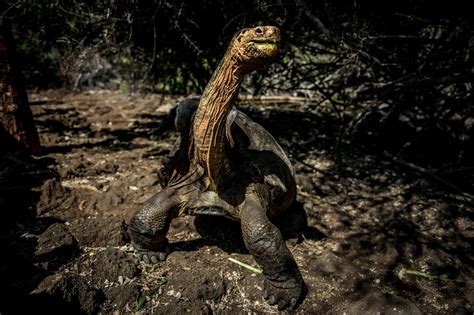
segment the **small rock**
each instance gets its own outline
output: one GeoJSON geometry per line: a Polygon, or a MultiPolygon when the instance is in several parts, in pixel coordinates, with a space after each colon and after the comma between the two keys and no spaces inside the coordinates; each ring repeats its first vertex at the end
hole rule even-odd
{"type": "Polygon", "coordinates": [[[106,313],[112,313],[114,310],[122,312],[128,303],[131,309],[134,307],[137,300],[139,299],[141,291],[138,285],[134,283],[129,284],[114,286],[110,288],[105,292],[108,303],[106,303],[110,306],[106,313]]]}
{"type": "Polygon", "coordinates": [[[216,275],[210,275],[202,280],[201,285],[197,288],[196,292],[196,298],[204,301],[209,300],[217,301],[224,295],[226,291],[226,287],[224,281],[220,276],[216,275]]]}
{"type": "Polygon", "coordinates": [[[38,244],[35,253],[35,259],[41,263],[46,270],[51,270],[58,267],[74,257],[78,249],[78,242],[69,231],[65,225],[60,223],[54,223],[47,228],[38,238],[38,244]]]}
{"type": "Polygon", "coordinates": [[[175,292],[181,292],[181,296],[192,301],[211,301],[218,302],[226,292],[226,284],[220,275],[211,272],[201,273],[197,273],[191,270],[192,271],[181,271],[173,275],[172,281],[175,292]]]}
{"type": "Polygon", "coordinates": [[[124,197],[123,199],[124,194],[122,191],[118,190],[111,190],[97,197],[96,209],[98,210],[105,211],[116,208],[117,206],[122,204],[124,201],[124,197]]]}
{"type": "Polygon", "coordinates": [[[87,171],[86,175],[92,175],[92,176],[100,174],[113,174],[117,172],[118,168],[118,166],[114,163],[110,161],[103,160],[92,167],[87,171]]]}
{"type": "Polygon", "coordinates": [[[46,213],[57,208],[65,201],[66,197],[70,195],[70,190],[67,188],[62,186],[59,180],[54,178],[45,181],[41,188],[41,195],[37,207],[37,214],[41,215],[46,213]]]}
{"type": "Polygon", "coordinates": [[[85,279],[77,275],[65,273],[67,274],[55,274],[44,279],[39,285],[30,295],[32,302],[30,306],[31,310],[40,313],[43,311],[48,313],[67,314],[75,313],[96,314],[103,300],[103,296],[101,291],[90,287],[85,279]],[[54,306],[54,311],[50,308],[54,306]]]}
{"type": "Polygon", "coordinates": [[[455,223],[457,228],[465,238],[471,239],[474,238],[474,221],[470,219],[467,217],[460,217],[455,220],[455,223]]]}
{"type": "Polygon", "coordinates": [[[158,175],[155,173],[150,173],[152,174],[148,174],[141,178],[136,185],[141,188],[154,186],[155,185],[158,183],[158,175]]]}
{"type": "Polygon", "coordinates": [[[414,305],[411,301],[395,295],[386,294],[378,292],[375,292],[368,295],[351,306],[345,313],[348,315],[393,315],[401,314],[406,315],[420,315],[422,314],[416,305],[414,305]]]}
{"type": "Polygon", "coordinates": [[[100,246],[122,246],[128,243],[130,239],[127,232],[127,226],[123,219],[112,216],[108,217],[103,217],[95,219],[86,219],[82,218],[70,223],[69,229],[77,239],[81,246],[95,247],[100,246]]]}
{"type": "MultiPolygon", "coordinates": [[[[105,281],[114,282],[118,282],[119,277],[131,279],[138,275],[139,270],[131,256],[117,249],[110,248],[96,254],[91,260],[90,267],[93,271],[93,276],[94,282],[98,285],[102,285],[105,281]]],[[[88,270],[87,266],[85,266],[88,270]]]]}
{"type": "Polygon", "coordinates": [[[305,201],[303,206],[305,211],[308,213],[312,213],[314,211],[313,207],[314,209],[314,204],[309,200],[307,201],[305,201]]]}
{"type": "Polygon", "coordinates": [[[320,269],[323,273],[323,274],[330,275],[335,273],[339,273],[341,270],[341,268],[344,268],[343,264],[339,258],[335,255],[329,252],[326,252],[319,257],[315,259],[315,263],[320,269]]]}
{"type": "Polygon", "coordinates": [[[298,186],[305,191],[310,193],[314,192],[314,185],[312,181],[311,180],[310,176],[309,176],[305,174],[298,174],[295,176],[295,180],[298,186]]]}
{"type": "Polygon", "coordinates": [[[77,177],[82,177],[89,172],[89,171],[92,167],[92,163],[90,161],[86,161],[82,158],[78,158],[76,159],[71,159],[68,164],[64,166],[59,169],[59,174],[63,179],[67,179],[77,177]]]}

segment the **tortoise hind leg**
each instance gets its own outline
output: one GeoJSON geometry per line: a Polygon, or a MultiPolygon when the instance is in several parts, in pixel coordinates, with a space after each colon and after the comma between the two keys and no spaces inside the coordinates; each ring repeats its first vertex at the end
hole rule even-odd
{"type": "Polygon", "coordinates": [[[168,188],[166,188],[156,194],[145,202],[137,211],[132,218],[128,229],[133,245],[137,252],[140,259],[146,262],[151,262],[155,263],[164,260],[168,251],[168,241],[166,237],[171,220],[177,216],[179,202],[176,196],[176,190],[168,188]]]}
{"type": "Polygon", "coordinates": [[[263,273],[265,277],[264,284],[264,294],[267,301],[270,305],[277,304],[279,309],[283,309],[289,306],[294,307],[297,303],[302,293],[303,285],[303,281],[297,265],[291,253],[287,247],[278,228],[270,222],[267,216],[267,210],[270,198],[269,188],[262,184],[252,184],[247,188],[246,197],[241,207],[241,218],[242,232],[245,244],[247,248],[257,262],[263,269],[263,273]]]}

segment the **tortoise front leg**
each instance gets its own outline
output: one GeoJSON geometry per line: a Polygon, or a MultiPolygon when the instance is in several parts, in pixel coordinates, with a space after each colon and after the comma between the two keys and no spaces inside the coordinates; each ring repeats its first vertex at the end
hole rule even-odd
{"type": "Polygon", "coordinates": [[[179,204],[179,200],[176,196],[176,190],[168,188],[166,188],[156,194],[145,202],[137,211],[132,218],[128,229],[133,245],[137,252],[140,259],[146,262],[151,262],[155,263],[164,260],[168,251],[168,241],[166,237],[171,220],[178,215],[177,209],[179,204]]]}
{"type": "Polygon", "coordinates": [[[303,282],[299,269],[291,253],[287,247],[278,228],[270,222],[267,216],[267,208],[269,204],[269,192],[267,187],[261,184],[252,184],[247,191],[246,198],[241,207],[241,221],[243,237],[246,247],[253,256],[256,261],[263,269],[263,273],[265,277],[264,284],[264,294],[265,298],[270,305],[278,304],[278,309],[283,309],[289,306],[294,307],[297,303],[302,292],[303,282]]]}

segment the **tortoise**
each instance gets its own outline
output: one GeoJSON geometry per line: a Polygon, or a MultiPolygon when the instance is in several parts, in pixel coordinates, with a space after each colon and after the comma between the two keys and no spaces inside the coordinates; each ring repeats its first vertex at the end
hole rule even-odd
{"type": "Polygon", "coordinates": [[[176,109],[175,126],[180,135],[164,168],[167,178],[163,189],[148,200],[138,209],[130,221],[129,230],[133,245],[141,260],[154,263],[164,260],[169,250],[166,236],[171,220],[181,214],[223,216],[240,221],[242,234],[245,246],[263,270],[264,280],[264,296],[270,305],[277,304],[279,309],[295,307],[301,295],[304,284],[298,267],[279,230],[271,221],[289,208],[295,198],[296,190],[294,171],[286,154],[270,133],[243,113],[235,108],[234,101],[245,75],[270,64],[277,54],[280,42],[279,28],[272,26],[259,26],[242,30],[233,37],[227,50],[200,98],[192,97],[184,100],[176,109]]]}

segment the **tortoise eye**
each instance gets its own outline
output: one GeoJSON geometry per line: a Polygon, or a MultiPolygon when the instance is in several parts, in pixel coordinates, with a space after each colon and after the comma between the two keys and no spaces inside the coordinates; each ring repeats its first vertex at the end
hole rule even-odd
{"type": "Polygon", "coordinates": [[[255,29],[256,34],[263,34],[263,32],[262,28],[258,27],[255,29]]]}

